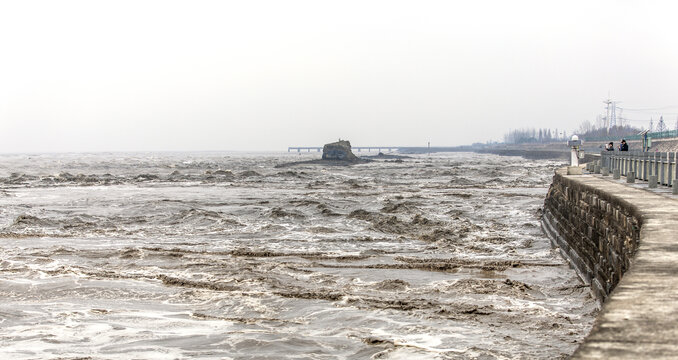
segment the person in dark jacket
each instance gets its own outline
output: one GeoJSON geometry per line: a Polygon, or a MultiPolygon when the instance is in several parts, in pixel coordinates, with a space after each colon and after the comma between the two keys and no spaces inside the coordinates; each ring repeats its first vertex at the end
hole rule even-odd
{"type": "Polygon", "coordinates": [[[608,151],[615,151],[613,142],[609,142],[611,143],[607,144],[606,149],[608,151]]]}
{"type": "Polygon", "coordinates": [[[627,144],[625,139],[622,139],[621,142],[620,147],[620,151],[628,151],[628,144],[627,144]]]}

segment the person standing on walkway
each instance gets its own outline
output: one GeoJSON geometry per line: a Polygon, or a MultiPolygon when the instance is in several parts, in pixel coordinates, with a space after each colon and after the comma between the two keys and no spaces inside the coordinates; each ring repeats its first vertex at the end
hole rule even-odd
{"type": "Polygon", "coordinates": [[[627,144],[625,139],[622,139],[620,145],[620,151],[628,151],[628,144],[627,144]]]}
{"type": "Polygon", "coordinates": [[[613,142],[610,142],[610,143],[606,145],[606,150],[609,151],[615,151],[613,142]]]}

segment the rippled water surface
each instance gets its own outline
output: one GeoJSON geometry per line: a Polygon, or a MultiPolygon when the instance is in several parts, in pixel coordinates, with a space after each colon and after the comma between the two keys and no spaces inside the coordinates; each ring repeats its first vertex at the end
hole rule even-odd
{"type": "Polygon", "coordinates": [[[589,330],[597,307],[594,300],[539,230],[540,209],[557,162],[464,153],[420,155],[398,161],[379,161],[347,167],[311,165],[276,168],[279,163],[314,158],[319,154],[164,153],[139,154],[1,155],[0,165],[0,358],[33,359],[90,357],[95,359],[170,358],[261,359],[335,359],[560,358],[572,353],[589,330]]]}

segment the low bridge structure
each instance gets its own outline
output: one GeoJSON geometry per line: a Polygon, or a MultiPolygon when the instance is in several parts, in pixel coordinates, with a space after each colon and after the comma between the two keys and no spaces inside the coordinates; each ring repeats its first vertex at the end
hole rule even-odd
{"type": "MultiPolygon", "coordinates": [[[[354,151],[362,152],[360,151],[365,150],[369,152],[373,150],[380,152],[384,150],[391,152],[404,148],[403,147],[393,146],[353,146],[350,148],[354,151]]],[[[314,151],[321,152],[324,147],[288,147],[288,152],[296,151],[297,152],[305,151],[308,152],[314,151]]]]}
{"type": "Polygon", "coordinates": [[[290,152],[294,150],[298,152],[300,152],[303,150],[305,150],[307,152],[311,152],[311,150],[318,151],[316,152],[320,152],[322,151],[322,147],[288,147],[288,152],[290,152]]]}
{"type": "MultiPolygon", "coordinates": [[[[352,146],[352,150],[357,152],[368,151],[366,152],[377,151],[379,152],[386,151],[390,152],[397,151],[404,154],[419,154],[439,152],[449,152],[470,151],[474,151],[473,148],[466,146],[462,146],[426,147],[397,146],[352,146]]],[[[321,146],[311,146],[307,147],[299,146],[288,146],[288,152],[310,152],[314,151],[321,152],[323,147],[321,146]]]]}

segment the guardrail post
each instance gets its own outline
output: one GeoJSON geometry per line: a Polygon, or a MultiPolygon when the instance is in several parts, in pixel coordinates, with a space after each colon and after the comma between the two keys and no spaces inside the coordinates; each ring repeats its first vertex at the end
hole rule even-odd
{"type": "Polygon", "coordinates": [[[675,185],[675,181],[677,181],[678,179],[678,152],[675,152],[673,158],[673,174],[672,179],[673,177],[673,184],[671,185],[675,185]]]}
{"type": "Polygon", "coordinates": [[[605,159],[604,164],[604,166],[608,168],[609,169],[611,165],[611,157],[609,151],[603,151],[604,155],[603,159],[605,159]]]}
{"type": "Polygon", "coordinates": [[[676,153],[669,153],[669,176],[665,184],[669,186],[673,185],[673,175],[676,159],[676,153]]]}
{"type": "Polygon", "coordinates": [[[664,153],[660,153],[661,164],[660,173],[658,179],[659,184],[662,185],[668,185],[668,177],[670,176],[668,167],[669,163],[669,159],[668,152],[664,153]]]}
{"type": "Polygon", "coordinates": [[[607,167],[602,167],[601,170],[602,176],[609,176],[609,168],[607,167]]]}
{"type": "Polygon", "coordinates": [[[661,158],[661,177],[659,182],[663,185],[665,184],[668,185],[668,182],[666,181],[666,177],[668,161],[668,152],[660,154],[661,158]]]}
{"type": "Polygon", "coordinates": [[[635,174],[637,179],[642,179],[641,175],[641,168],[642,152],[636,151],[634,152],[635,162],[635,170],[634,168],[635,174]]]}
{"type": "Polygon", "coordinates": [[[636,170],[635,161],[635,155],[633,151],[629,151],[630,162],[629,171],[629,172],[633,172],[634,176],[634,180],[637,172],[636,170]]]}
{"type": "Polygon", "coordinates": [[[648,172],[648,168],[647,164],[648,164],[649,155],[647,152],[643,152],[642,154],[643,160],[643,180],[647,180],[649,176],[648,172]]]}
{"type": "Polygon", "coordinates": [[[663,182],[663,177],[664,171],[663,167],[664,167],[663,153],[657,153],[658,157],[658,164],[659,164],[657,176],[659,184],[663,182]]]}
{"type": "Polygon", "coordinates": [[[658,169],[657,152],[653,153],[653,168],[652,175],[657,175],[658,173],[659,167],[658,169]]]}
{"type": "Polygon", "coordinates": [[[613,179],[618,180],[620,179],[620,169],[613,169],[613,179]]]}
{"type": "Polygon", "coordinates": [[[627,183],[635,183],[635,175],[633,171],[628,171],[626,177],[627,175],[627,183]]]}
{"type": "Polygon", "coordinates": [[[620,174],[625,175],[626,169],[626,160],[624,156],[623,156],[620,151],[620,174]]]}

